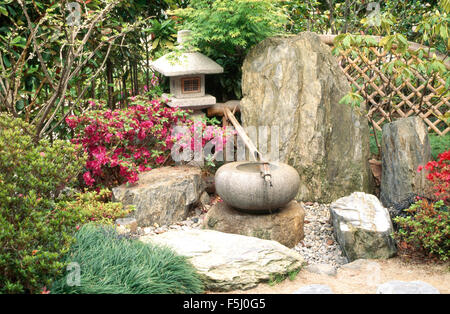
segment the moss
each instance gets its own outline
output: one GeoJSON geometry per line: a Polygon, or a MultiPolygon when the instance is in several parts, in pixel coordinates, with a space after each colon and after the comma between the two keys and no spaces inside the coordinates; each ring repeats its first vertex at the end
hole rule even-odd
{"type": "Polygon", "coordinates": [[[288,278],[289,278],[289,280],[293,281],[301,270],[306,264],[304,262],[301,266],[286,273],[280,273],[271,275],[268,284],[271,286],[273,286],[282,282],[288,278]]]}
{"type": "Polygon", "coordinates": [[[218,220],[214,218],[209,218],[207,223],[208,227],[212,228],[213,229],[218,222],[218,220]]]}
{"type": "Polygon", "coordinates": [[[267,230],[260,229],[256,229],[255,231],[254,229],[252,236],[255,237],[262,239],[270,240],[271,239],[271,235],[269,231],[267,230]]]}

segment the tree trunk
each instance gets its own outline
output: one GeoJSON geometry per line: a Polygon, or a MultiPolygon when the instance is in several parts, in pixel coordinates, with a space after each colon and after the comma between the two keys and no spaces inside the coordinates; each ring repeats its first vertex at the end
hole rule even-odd
{"type": "Polygon", "coordinates": [[[114,91],[113,82],[114,84],[113,75],[113,69],[112,65],[110,61],[107,61],[106,66],[107,86],[108,95],[107,102],[107,106],[112,109],[116,109],[114,107],[114,97],[113,95],[114,91]]]}

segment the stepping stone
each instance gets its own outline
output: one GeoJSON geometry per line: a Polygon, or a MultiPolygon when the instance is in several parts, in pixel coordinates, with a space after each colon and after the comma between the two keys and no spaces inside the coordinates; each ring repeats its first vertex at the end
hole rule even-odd
{"type": "Polygon", "coordinates": [[[440,294],[439,290],[427,283],[422,281],[414,281],[408,282],[393,280],[380,285],[379,285],[376,293],[379,294],[440,294]]]}
{"type": "Polygon", "coordinates": [[[330,276],[336,276],[337,272],[336,268],[329,264],[311,264],[313,265],[309,265],[304,269],[307,271],[313,273],[320,274],[324,274],[330,276]]]}
{"type": "Polygon", "coordinates": [[[304,264],[302,257],[296,252],[275,241],[246,236],[231,234],[210,230],[193,230],[172,230],[158,235],[144,236],[139,239],[145,243],[150,243],[168,246],[175,250],[178,254],[188,257],[189,260],[203,278],[206,290],[219,291],[227,291],[239,289],[251,289],[261,282],[267,282],[275,275],[286,275],[293,271],[300,269],[304,264]]]}
{"type": "Polygon", "coordinates": [[[349,263],[345,264],[340,267],[340,269],[351,270],[360,271],[358,270],[371,269],[380,269],[381,267],[378,263],[372,260],[363,259],[359,259],[349,263]]]}
{"type": "Polygon", "coordinates": [[[325,285],[315,284],[311,284],[313,285],[307,285],[302,287],[294,292],[292,293],[295,294],[333,294],[333,292],[329,286],[325,285]]]}

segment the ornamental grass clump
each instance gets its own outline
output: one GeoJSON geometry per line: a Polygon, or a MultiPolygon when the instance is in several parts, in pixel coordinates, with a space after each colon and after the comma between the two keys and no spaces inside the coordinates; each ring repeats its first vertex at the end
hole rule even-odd
{"type": "Polygon", "coordinates": [[[77,233],[75,243],[66,257],[66,262],[78,263],[80,271],[79,285],[73,283],[73,274],[66,274],[72,279],[68,281],[66,276],[59,278],[50,289],[51,293],[94,294],[170,294],[203,293],[203,284],[194,268],[185,257],[176,254],[168,248],[144,243],[117,234],[113,227],[103,226],[92,224],[85,224],[77,233]]]}

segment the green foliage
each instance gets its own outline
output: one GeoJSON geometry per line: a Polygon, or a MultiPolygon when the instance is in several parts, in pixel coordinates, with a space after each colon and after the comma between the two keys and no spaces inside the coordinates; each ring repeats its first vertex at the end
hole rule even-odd
{"type": "MultiPolygon", "coordinates": [[[[343,54],[357,61],[359,68],[369,68],[373,66],[372,62],[378,62],[376,74],[369,71],[357,78],[352,87],[352,91],[342,98],[341,103],[368,110],[375,106],[384,110],[389,121],[396,118],[396,109],[410,110],[405,105],[405,99],[398,94],[413,95],[408,97],[408,102],[412,103],[419,112],[428,112],[435,104],[439,104],[443,97],[450,97],[450,74],[445,63],[447,58],[438,52],[434,47],[439,45],[444,46],[443,52],[450,48],[450,38],[448,32],[448,15],[440,10],[436,10],[423,15],[421,20],[416,23],[416,31],[421,33],[421,43],[428,44],[433,48],[411,48],[406,34],[393,32],[395,17],[389,14],[380,15],[380,22],[377,26],[371,24],[375,35],[385,35],[378,41],[372,36],[349,34],[341,34],[335,37],[333,53],[336,55],[343,54]],[[375,51],[384,52],[392,57],[381,60],[375,51]],[[384,96],[377,92],[376,86],[383,91],[384,96]],[[369,99],[369,95],[377,94],[376,98],[369,99]],[[421,94],[413,94],[416,90],[421,90],[421,94]],[[433,96],[427,96],[427,102],[425,95],[433,92],[433,96]]],[[[439,124],[440,129],[449,125],[447,116],[434,114],[430,118],[433,122],[440,119],[443,123],[439,124]]],[[[445,113],[449,108],[444,105],[440,109],[445,113]]]]}
{"type": "Polygon", "coordinates": [[[131,206],[124,208],[123,204],[119,202],[110,202],[112,194],[109,189],[102,189],[98,192],[94,191],[87,191],[83,193],[77,193],[69,200],[59,202],[56,207],[57,211],[65,211],[70,212],[77,216],[77,219],[80,223],[92,221],[98,222],[104,224],[113,224],[117,218],[122,218],[129,214],[134,208],[131,206]]]}
{"type": "Polygon", "coordinates": [[[431,153],[434,160],[438,160],[438,155],[446,151],[450,150],[450,133],[448,133],[442,136],[432,133],[433,134],[429,134],[429,138],[431,149],[431,153]]]}
{"type": "Polygon", "coordinates": [[[52,146],[46,140],[42,140],[36,144],[32,142],[32,137],[28,134],[33,132],[33,128],[19,119],[15,119],[5,113],[0,113],[0,292],[7,293],[39,292],[42,287],[48,286],[50,278],[59,272],[64,265],[60,260],[60,256],[66,252],[72,240],[71,234],[75,231],[76,220],[70,211],[55,210],[55,199],[63,188],[73,183],[84,163],[84,159],[79,157],[78,150],[72,144],[62,141],[55,141],[52,146]]]}
{"type": "MultiPolygon", "coordinates": [[[[434,160],[436,160],[438,155],[450,149],[450,133],[445,134],[447,135],[440,136],[434,133],[428,134],[431,148],[431,153],[434,160]]],[[[375,155],[379,155],[378,149],[376,145],[375,139],[373,134],[373,130],[371,128],[370,133],[370,148],[371,154],[375,155]]],[[[381,143],[382,139],[382,132],[377,130],[376,135],[377,133],[378,143],[381,143]]]]}
{"type": "Polygon", "coordinates": [[[303,268],[299,267],[301,268],[296,269],[284,274],[277,274],[271,275],[271,276],[268,283],[271,286],[273,286],[282,282],[288,278],[291,281],[295,280],[296,277],[301,270],[303,268]]]}
{"type": "Polygon", "coordinates": [[[241,97],[240,79],[241,75],[241,67],[245,56],[251,47],[269,36],[284,33],[284,28],[288,20],[281,7],[277,5],[279,1],[269,0],[256,1],[252,0],[220,0],[216,1],[200,0],[192,0],[187,8],[174,10],[169,13],[182,18],[184,28],[193,31],[191,44],[223,66],[225,73],[218,78],[218,86],[227,93],[227,97],[241,97]]]}
{"type": "Polygon", "coordinates": [[[132,240],[118,235],[112,227],[102,227],[91,224],[87,224],[80,229],[76,236],[76,241],[66,258],[66,262],[75,262],[79,264],[81,272],[80,285],[71,286],[67,284],[66,277],[62,277],[55,281],[51,288],[51,293],[92,293],[96,294],[105,293],[136,294],[199,293],[203,292],[203,284],[192,265],[190,265],[186,258],[178,255],[168,248],[149,244],[145,244],[137,240],[132,240]]]}
{"type": "Polygon", "coordinates": [[[422,251],[428,254],[433,255],[444,261],[448,260],[450,256],[450,214],[447,207],[446,209],[442,200],[434,203],[430,203],[425,200],[419,200],[408,209],[404,210],[412,216],[402,217],[397,217],[392,220],[399,226],[399,230],[394,235],[401,249],[406,249],[422,251]]]}

